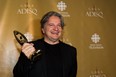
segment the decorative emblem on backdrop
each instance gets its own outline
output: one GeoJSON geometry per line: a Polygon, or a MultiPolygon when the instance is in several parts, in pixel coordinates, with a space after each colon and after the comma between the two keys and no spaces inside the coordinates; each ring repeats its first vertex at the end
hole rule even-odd
{"type": "Polygon", "coordinates": [[[91,73],[89,77],[106,77],[106,74],[102,72],[104,71],[96,69],[95,71],[91,71],[91,73]]]}
{"type": "Polygon", "coordinates": [[[99,35],[96,33],[94,33],[91,37],[91,42],[92,40],[93,44],[90,44],[89,48],[92,49],[104,49],[104,46],[103,48],[102,44],[99,43],[101,39],[99,35]]]}
{"type": "Polygon", "coordinates": [[[28,0],[27,1],[27,2],[23,4],[21,4],[19,9],[17,10],[17,14],[24,14],[22,15],[28,14],[37,15],[38,11],[34,6],[33,4],[29,4],[28,0]]]}
{"type": "Polygon", "coordinates": [[[61,13],[63,17],[70,17],[69,13],[65,11],[67,8],[68,7],[66,3],[62,1],[61,1],[57,3],[57,7],[59,11],[60,15],[61,13]]]}
{"type": "Polygon", "coordinates": [[[60,11],[62,11],[66,10],[67,6],[65,2],[61,1],[59,2],[58,2],[57,6],[60,11]]]}
{"type": "Polygon", "coordinates": [[[93,34],[91,38],[92,42],[97,43],[100,41],[100,36],[96,33],[94,34],[93,34]]]}
{"type": "Polygon", "coordinates": [[[103,18],[103,14],[104,15],[102,11],[101,12],[100,8],[98,8],[94,6],[92,8],[88,8],[88,12],[87,10],[86,15],[89,17],[96,17],[103,18]]]}

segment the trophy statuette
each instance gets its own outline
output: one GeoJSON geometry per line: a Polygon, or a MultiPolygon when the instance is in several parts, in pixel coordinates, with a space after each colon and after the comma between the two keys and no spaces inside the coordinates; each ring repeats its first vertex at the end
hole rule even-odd
{"type": "MultiPolygon", "coordinates": [[[[24,43],[28,43],[28,42],[27,38],[20,32],[15,30],[13,31],[15,38],[20,45],[23,45],[24,43]]],[[[37,50],[37,52],[36,50],[30,58],[31,61],[35,61],[40,58],[39,57],[41,54],[41,50],[37,50]]]]}

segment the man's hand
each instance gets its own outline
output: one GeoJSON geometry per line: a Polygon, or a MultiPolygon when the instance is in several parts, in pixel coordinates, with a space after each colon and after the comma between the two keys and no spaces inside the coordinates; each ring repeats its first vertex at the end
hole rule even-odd
{"type": "Polygon", "coordinates": [[[26,55],[28,59],[31,59],[31,57],[34,53],[35,52],[35,48],[32,46],[35,44],[29,43],[24,43],[22,47],[22,52],[26,55]]]}

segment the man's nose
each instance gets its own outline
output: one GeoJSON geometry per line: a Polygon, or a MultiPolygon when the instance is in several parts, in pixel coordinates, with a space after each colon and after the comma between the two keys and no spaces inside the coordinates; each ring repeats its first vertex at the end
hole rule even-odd
{"type": "Polygon", "coordinates": [[[54,26],[54,30],[58,30],[58,26],[54,26]]]}

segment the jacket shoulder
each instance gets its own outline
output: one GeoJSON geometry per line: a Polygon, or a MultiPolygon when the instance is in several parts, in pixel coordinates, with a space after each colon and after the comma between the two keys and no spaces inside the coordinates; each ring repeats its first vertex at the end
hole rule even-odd
{"type": "Polygon", "coordinates": [[[33,43],[35,48],[37,49],[43,47],[43,43],[44,45],[43,40],[44,39],[37,39],[37,40],[30,42],[33,43]]]}
{"type": "Polygon", "coordinates": [[[73,49],[77,49],[75,47],[70,45],[63,42],[61,42],[62,47],[70,48],[73,49]]]}

